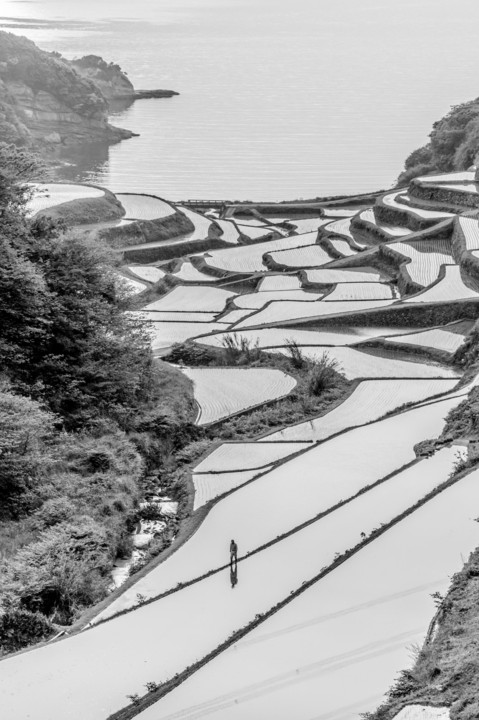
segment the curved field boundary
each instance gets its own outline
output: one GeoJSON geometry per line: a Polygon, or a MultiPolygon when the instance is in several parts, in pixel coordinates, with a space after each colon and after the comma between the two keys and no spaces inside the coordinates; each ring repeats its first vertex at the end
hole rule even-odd
{"type": "Polygon", "coordinates": [[[394,720],[450,720],[450,708],[440,705],[437,706],[414,703],[406,705],[394,718],[394,720]]]}
{"type": "Polygon", "coordinates": [[[127,269],[129,273],[136,278],[148,283],[155,284],[165,276],[165,271],[160,268],[153,266],[143,266],[140,265],[136,266],[127,266],[122,269],[127,269]]]}
{"type": "Polygon", "coordinates": [[[166,200],[150,194],[142,193],[115,193],[116,197],[122,205],[125,211],[125,218],[130,220],[143,221],[158,220],[175,214],[176,210],[174,206],[166,200]]]}
{"type": "MultiPolygon", "coordinates": [[[[115,198],[114,194],[102,187],[95,185],[76,183],[49,182],[47,183],[29,183],[28,185],[31,195],[26,204],[26,212],[30,217],[34,217],[41,213],[80,201],[87,200],[87,201],[107,197],[115,198]]],[[[119,216],[123,215],[120,211],[119,216]]]]}
{"type": "Polygon", "coordinates": [[[422,209],[411,207],[401,202],[401,200],[408,192],[404,190],[385,195],[378,199],[375,206],[375,214],[380,223],[396,225],[403,225],[411,229],[411,231],[420,231],[433,226],[442,221],[454,217],[452,213],[426,209],[422,209]]]}
{"type": "Polygon", "coordinates": [[[460,266],[453,264],[442,264],[437,281],[421,292],[416,295],[405,298],[404,303],[424,302],[428,303],[449,301],[452,302],[470,299],[479,299],[479,295],[476,290],[469,288],[462,279],[460,266]]]}
{"type": "Polygon", "coordinates": [[[461,191],[460,187],[455,187],[454,184],[447,184],[447,187],[443,184],[431,182],[432,178],[428,178],[427,183],[425,178],[417,178],[411,181],[409,188],[409,196],[420,201],[425,200],[430,201],[447,206],[457,206],[465,208],[477,208],[477,190],[474,192],[461,191]]]}
{"type": "Polygon", "coordinates": [[[293,390],[297,383],[295,379],[283,372],[275,369],[251,368],[183,368],[183,372],[192,380],[194,387],[194,396],[199,408],[196,424],[202,426],[214,424],[228,417],[232,417],[251,410],[258,406],[284,398],[293,390]]]}
{"type": "Polygon", "coordinates": [[[328,318],[348,318],[348,324],[355,324],[353,318],[360,318],[369,311],[381,307],[392,305],[391,300],[346,301],[329,302],[319,301],[311,303],[306,303],[299,301],[292,301],[282,300],[280,301],[272,301],[259,310],[233,326],[234,330],[247,329],[253,329],[264,327],[291,326],[295,324],[319,323],[328,318]]]}
{"type": "Polygon", "coordinates": [[[321,289],[339,283],[360,283],[383,282],[380,274],[373,268],[364,267],[359,269],[354,268],[336,269],[331,268],[327,269],[304,269],[299,272],[302,286],[317,289],[321,289]]]}
{"type": "Polygon", "coordinates": [[[378,282],[347,282],[336,284],[333,290],[324,298],[324,302],[339,301],[355,301],[378,300],[394,300],[394,295],[390,285],[378,282]]]}
{"type": "Polygon", "coordinates": [[[236,297],[236,293],[220,288],[201,285],[189,285],[187,286],[176,286],[160,298],[142,308],[143,311],[157,312],[194,312],[217,313],[224,312],[227,301],[236,297]]]}
{"type": "Polygon", "coordinates": [[[422,290],[436,282],[440,275],[442,266],[452,264],[454,260],[451,251],[451,246],[447,240],[438,240],[433,243],[425,243],[397,242],[381,246],[378,252],[381,257],[385,257],[399,264],[400,279],[404,278],[401,289],[403,293],[418,292],[415,288],[422,290]],[[396,260],[395,255],[401,256],[396,260]]]}
{"type": "Polygon", "coordinates": [[[209,256],[205,254],[201,259],[197,259],[194,263],[199,269],[208,272],[202,263],[209,268],[210,274],[217,274],[221,277],[231,274],[238,275],[250,275],[267,271],[263,263],[263,258],[266,253],[273,251],[287,249],[293,249],[314,244],[318,234],[314,232],[249,245],[244,245],[213,253],[209,256]]]}
{"type": "Polygon", "coordinates": [[[311,447],[310,443],[301,441],[285,442],[270,442],[258,443],[254,441],[236,441],[234,442],[223,442],[216,448],[211,450],[192,470],[192,474],[221,474],[227,472],[241,472],[245,470],[255,470],[263,468],[283,459],[300,450],[311,447]]]}
{"type": "MultiPolygon", "coordinates": [[[[321,330],[332,325],[352,325],[398,327],[425,327],[438,326],[460,320],[476,320],[479,312],[479,302],[473,298],[468,300],[449,301],[430,303],[414,303],[396,302],[377,309],[367,309],[322,316],[317,318],[299,318],[285,320],[281,323],[271,323],[267,326],[279,325],[299,329],[321,330]]],[[[261,325],[247,327],[253,329],[261,328],[261,325]]]]}
{"type": "MultiPolygon", "coordinates": [[[[334,257],[334,255],[330,255],[327,250],[316,243],[301,247],[267,252],[264,256],[263,261],[265,266],[270,269],[277,270],[283,269],[288,270],[296,270],[308,267],[318,267],[329,263],[334,257]]],[[[336,252],[335,256],[338,257],[339,253],[336,252]]]]}

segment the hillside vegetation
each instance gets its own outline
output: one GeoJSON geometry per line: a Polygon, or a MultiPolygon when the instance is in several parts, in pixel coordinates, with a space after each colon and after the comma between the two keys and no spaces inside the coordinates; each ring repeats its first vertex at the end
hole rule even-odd
{"type": "Polygon", "coordinates": [[[61,226],[47,220],[30,221],[23,213],[27,192],[20,182],[39,170],[30,156],[12,146],[0,145],[0,354],[2,361],[0,388],[0,653],[11,651],[51,634],[55,628],[71,623],[83,609],[106,595],[114,559],[130,552],[130,533],[137,519],[137,504],[150,477],[157,477],[194,418],[192,390],[188,379],[172,367],[153,359],[147,332],[125,312],[126,300],[114,277],[115,255],[97,243],[64,232],[61,226]]]}
{"type": "Polygon", "coordinates": [[[450,111],[441,119],[433,124],[429,143],[411,153],[405,162],[405,168],[398,179],[398,185],[405,185],[414,177],[435,172],[447,172],[466,169],[473,164],[476,156],[479,151],[479,97],[477,99],[452,107],[450,111]]]}
{"type": "MultiPolygon", "coordinates": [[[[83,66],[77,68],[57,53],[49,53],[40,49],[27,38],[0,31],[0,137],[3,142],[50,151],[62,145],[97,140],[112,142],[132,136],[131,132],[115,128],[108,123],[108,102],[104,94],[110,85],[101,77],[101,87],[94,82],[95,73],[89,75],[83,66]]],[[[130,83],[117,67],[104,64],[109,70],[110,82],[129,87],[130,83]]]]}

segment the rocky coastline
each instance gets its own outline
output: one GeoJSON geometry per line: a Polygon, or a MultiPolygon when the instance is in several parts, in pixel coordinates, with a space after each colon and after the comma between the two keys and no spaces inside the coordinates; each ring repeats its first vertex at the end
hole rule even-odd
{"type": "Polygon", "coordinates": [[[112,108],[124,103],[129,104],[139,99],[168,98],[178,94],[174,91],[161,89],[137,90],[119,66],[92,55],[71,61],[66,60],[58,53],[47,53],[26,38],[0,30],[0,141],[33,150],[50,158],[58,156],[65,148],[100,142],[109,145],[136,136],[134,132],[110,124],[109,115],[112,108]]]}

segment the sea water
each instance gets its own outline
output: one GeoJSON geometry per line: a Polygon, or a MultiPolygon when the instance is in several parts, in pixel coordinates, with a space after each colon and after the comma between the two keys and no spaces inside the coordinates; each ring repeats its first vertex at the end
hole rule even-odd
{"type": "Polygon", "coordinates": [[[182,93],[171,99],[138,101],[111,119],[114,124],[139,132],[141,136],[112,147],[87,148],[67,158],[74,164],[62,172],[67,179],[101,183],[113,190],[154,193],[172,199],[294,199],[385,189],[392,186],[409,152],[425,143],[433,122],[445,114],[451,105],[477,97],[479,87],[477,81],[477,26],[479,7],[477,0],[335,0],[127,0],[35,0],[31,2],[0,0],[0,27],[26,35],[47,50],[57,50],[69,58],[94,53],[122,65],[137,88],[167,88],[182,93]]]}

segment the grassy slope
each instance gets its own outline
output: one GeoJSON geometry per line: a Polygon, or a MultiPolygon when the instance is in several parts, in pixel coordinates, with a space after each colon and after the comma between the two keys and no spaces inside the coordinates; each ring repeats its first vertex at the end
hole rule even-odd
{"type": "MultiPolygon", "coordinates": [[[[445,598],[437,598],[438,610],[434,632],[418,654],[411,670],[403,671],[389,692],[388,700],[374,712],[365,715],[366,720],[392,720],[405,705],[415,703],[450,707],[451,720],[470,720],[479,718],[479,548],[473,552],[461,571],[455,575],[445,598]]],[[[458,439],[479,438],[479,390],[475,387],[460,405],[449,413],[439,442],[458,439]]],[[[456,361],[466,369],[471,377],[479,371],[479,333],[476,326],[471,332],[465,346],[458,352],[456,361]]],[[[469,462],[458,464],[457,471],[473,465],[469,462]]]]}
{"type": "Polygon", "coordinates": [[[450,707],[451,720],[472,720],[479,716],[479,548],[472,555],[462,570],[454,576],[446,598],[442,600],[438,614],[438,624],[434,639],[422,648],[411,670],[403,672],[396,684],[392,689],[388,701],[375,712],[366,716],[368,720],[392,720],[405,705],[413,703],[450,707]]]}

